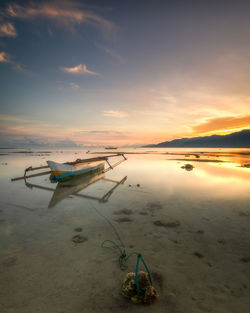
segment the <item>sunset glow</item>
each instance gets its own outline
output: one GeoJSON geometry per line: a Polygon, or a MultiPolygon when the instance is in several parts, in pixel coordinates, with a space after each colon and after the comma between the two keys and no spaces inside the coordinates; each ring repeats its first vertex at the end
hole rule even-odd
{"type": "Polygon", "coordinates": [[[146,1],[139,5],[131,1],[120,2],[114,1],[97,2],[85,1],[54,0],[50,1],[19,2],[5,1],[1,2],[0,29],[0,99],[1,107],[0,116],[0,146],[31,141],[35,143],[51,143],[63,140],[72,141],[77,144],[89,146],[94,145],[140,145],[160,142],[177,138],[230,133],[250,128],[250,63],[249,20],[250,6],[248,0],[240,4],[223,1],[202,1],[196,6],[184,1],[180,3],[161,1],[146,1]]]}

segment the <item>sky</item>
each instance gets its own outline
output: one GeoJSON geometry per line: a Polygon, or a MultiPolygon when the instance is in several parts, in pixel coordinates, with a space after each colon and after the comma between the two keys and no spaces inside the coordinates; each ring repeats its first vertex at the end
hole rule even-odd
{"type": "Polygon", "coordinates": [[[139,145],[156,143],[177,138],[229,133],[250,127],[250,1],[212,0],[169,0],[105,1],[91,0],[81,1],[71,0],[27,1],[0,1],[0,145],[25,142],[38,143],[74,142],[81,145],[117,145],[139,145]]]}

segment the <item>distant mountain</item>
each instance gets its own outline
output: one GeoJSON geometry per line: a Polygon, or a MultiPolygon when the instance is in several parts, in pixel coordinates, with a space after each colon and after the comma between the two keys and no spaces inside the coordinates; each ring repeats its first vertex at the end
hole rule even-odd
{"type": "Polygon", "coordinates": [[[214,148],[218,147],[223,148],[250,148],[250,129],[246,129],[239,132],[232,133],[228,135],[216,135],[201,137],[186,138],[171,140],[173,141],[166,141],[158,144],[154,144],[143,146],[146,147],[191,147],[189,148],[195,147],[199,147],[214,148]]]}

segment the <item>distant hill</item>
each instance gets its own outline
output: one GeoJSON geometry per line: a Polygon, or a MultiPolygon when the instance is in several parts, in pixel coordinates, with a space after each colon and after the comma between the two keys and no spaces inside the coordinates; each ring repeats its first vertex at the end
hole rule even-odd
{"type": "Polygon", "coordinates": [[[166,141],[158,144],[154,144],[143,146],[146,147],[200,147],[213,148],[217,147],[224,148],[250,148],[250,129],[246,129],[239,132],[232,133],[228,135],[216,135],[201,137],[186,138],[171,140],[173,141],[166,141]]]}

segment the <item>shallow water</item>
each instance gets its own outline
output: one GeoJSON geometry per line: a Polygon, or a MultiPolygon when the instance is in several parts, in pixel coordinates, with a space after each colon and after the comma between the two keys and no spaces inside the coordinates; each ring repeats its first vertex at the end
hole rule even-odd
{"type": "MultiPolygon", "coordinates": [[[[249,150],[215,149],[158,149],[158,154],[127,154],[128,160],[98,179],[86,188],[78,190],[87,183],[81,180],[60,188],[50,182],[48,175],[29,179],[27,187],[24,181],[11,182],[10,178],[22,175],[24,169],[31,165],[36,166],[44,165],[48,159],[60,162],[71,161],[77,158],[94,157],[81,150],[49,151],[31,150],[35,153],[12,153],[17,150],[2,150],[0,157],[0,276],[0,313],[29,313],[33,312],[62,313],[126,311],[137,312],[153,311],[158,312],[249,312],[250,306],[250,251],[250,168],[240,166],[250,163],[249,150]],[[154,286],[159,294],[159,299],[150,306],[132,304],[121,295],[121,284],[127,272],[135,271],[136,257],[132,256],[127,262],[128,270],[121,271],[118,264],[118,255],[114,250],[102,248],[103,240],[111,240],[119,244],[118,233],[128,253],[135,251],[142,254],[152,273],[154,286]],[[72,243],[72,237],[78,234],[84,236],[86,240],[81,243],[72,243]],[[191,172],[180,167],[188,163],[194,166],[191,172]],[[75,227],[82,227],[82,232],[76,232],[75,227]],[[51,200],[54,195],[56,202],[51,200]]],[[[151,149],[137,149],[132,152],[145,152],[151,149]]]]}

